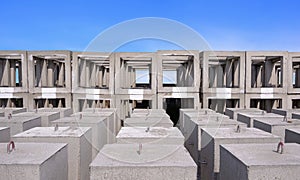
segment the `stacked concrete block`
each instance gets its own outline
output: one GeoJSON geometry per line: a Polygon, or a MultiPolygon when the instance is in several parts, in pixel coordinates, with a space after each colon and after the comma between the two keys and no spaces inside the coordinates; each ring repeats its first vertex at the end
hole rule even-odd
{"type": "Polygon", "coordinates": [[[32,116],[28,117],[16,116],[13,115],[12,117],[5,117],[0,118],[0,126],[3,127],[10,127],[10,135],[12,136],[14,135],[22,132],[35,127],[40,127],[41,125],[41,117],[39,116],[32,116]]]}
{"type": "Polygon", "coordinates": [[[91,163],[90,168],[91,180],[118,179],[145,179],[168,180],[186,179],[196,180],[197,176],[197,167],[189,155],[189,154],[182,145],[168,145],[138,144],[112,144],[108,145],[105,145],[93,162],[91,163]]]}
{"type": "Polygon", "coordinates": [[[90,142],[92,145],[92,157],[94,160],[94,158],[105,144],[109,143],[109,138],[108,140],[109,135],[109,131],[107,128],[107,118],[105,117],[83,117],[82,119],[75,117],[66,117],[58,120],[52,121],[52,124],[55,128],[55,126],[62,127],[60,126],[71,127],[91,127],[92,129],[92,141],[90,142]]]}
{"type": "Polygon", "coordinates": [[[177,127],[163,128],[165,127],[153,127],[149,128],[145,127],[122,127],[116,138],[117,139],[117,143],[122,144],[132,144],[136,143],[143,144],[160,144],[164,145],[168,144],[183,145],[184,143],[184,137],[177,127]]]}
{"type": "Polygon", "coordinates": [[[8,127],[0,127],[0,143],[7,142],[11,141],[10,140],[10,128],[8,127]]]}
{"type": "Polygon", "coordinates": [[[16,135],[11,138],[16,142],[38,142],[51,143],[49,144],[56,143],[68,143],[68,179],[72,180],[76,179],[87,180],[89,179],[89,165],[92,160],[92,146],[91,144],[92,132],[91,128],[87,127],[74,128],[66,127],[58,127],[58,130],[54,127],[37,127],[16,135]]]}
{"type": "Polygon", "coordinates": [[[25,51],[0,51],[0,89],[0,107],[28,107],[28,79],[27,75],[28,71],[28,67],[27,52],[25,51]]]}
{"type": "Polygon", "coordinates": [[[263,179],[299,179],[300,163],[299,150],[300,152],[300,145],[296,144],[285,144],[284,147],[283,153],[277,152],[277,142],[272,144],[231,144],[221,145],[220,150],[220,180],[228,180],[226,179],[235,180],[246,179],[250,180],[263,179]]]}
{"type": "Polygon", "coordinates": [[[8,155],[7,150],[7,144],[0,143],[0,169],[1,179],[17,180],[21,179],[44,180],[54,180],[52,179],[67,180],[68,178],[68,161],[68,148],[69,148],[67,144],[50,143],[15,143],[15,150],[13,150],[8,155]]]}
{"type": "Polygon", "coordinates": [[[248,127],[253,127],[253,119],[256,118],[281,118],[283,121],[285,117],[277,114],[271,113],[266,113],[266,112],[262,110],[262,111],[243,112],[237,114],[237,121],[243,122],[243,123],[247,124],[248,127]]]}
{"type": "Polygon", "coordinates": [[[239,133],[236,128],[202,128],[201,149],[200,155],[201,173],[201,179],[218,179],[219,170],[220,164],[220,144],[231,144],[264,143],[277,143],[280,141],[280,137],[271,134],[255,128],[241,128],[239,133]]]}
{"type": "Polygon", "coordinates": [[[267,110],[269,112],[274,108],[286,108],[287,102],[286,103],[287,87],[288,86],[287,79],[287,72],[288,52],[283,51],[269,52],[250,52],[246,51],[246,71],[249,76],[246,76],[246,94],[245,98],[246,102],[245,104],[246,108],[253,107],[267,110]]]}
{"type": "Polygon", "coordinates": [[[51,126],[51,121],[52,121],[56,120],[60,118],[60,113],[58,112],[23,112],[25,113],[20,113],[12,116],[17,117],[29,117],[40,116],[41,120],[41,125],[42,127],[46,127],[51,126]]]}
{"type": "Polygon", "coordinates": [[[285,129],[291,127],[300,127],[300,120],[296,119],[280,118],[270,117],[269,119],[268,117],[262,118],[256,117],[258,118],[254,118],[253,123],[253,127],[256,128],[260,129],[267,132],[271,133],[280,137],[281,137],[282,141],[284,141],[285,137],[285,129]]]}
{"type": "Polygon", "coordinates": [[[54,107],[71,107],[72,80],[71,67],[71,51],[27,51],[28,59],[28,79],[30,99],[28,105],[30,109],[54,107]]]}
{"type": "Polygon", "coordinates": [[[203,98],[201,103],[203,108],[210,108],[219,112],[224,112],[226,107],[237,108],[244,107],[245,77],[245,52],[239,51],[205,51],[200,53],[200,62],[201,76],[202,83],[201,90],[203,98]]]}
{"type": "Polygon", "coordinates": [[[238,113],[247,112],[245,113],[250,112],[261,112],[263,111],[257,108],[226,108],[224,114],[228,116],[229,116],[230,120],[231,119],[237,120],[237,115],[238,113]]]}
{"type": "Polygon", "coordinates": [[[285,142],[288,143],[296,143],[300,144],[300,127],[289,127],[285,129],[285,142]]]}

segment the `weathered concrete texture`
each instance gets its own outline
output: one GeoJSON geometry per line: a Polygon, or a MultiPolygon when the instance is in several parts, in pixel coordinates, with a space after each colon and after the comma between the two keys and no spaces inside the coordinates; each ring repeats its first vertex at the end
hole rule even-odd
{"type": "Polygon", "coordinates": [[[40,116],[41,120],[41,125],[42,127],[46,127],[51,126],[51,122],[60,118],[60,113],[58,112],[23,112],[25,113],[20,113],[13,116],[16,117],[29,117],[40,116]]]}
{"type": "Polygon", "coordinates": [[[296,143],[300,144],[300,127],[288,127],[290,128],[286,128],[285,131],[285,142],[288,143],[296,143]]]}
{"type": "Polygon", "coordinates": [[[42,117],[38,116],[22,117],[13,115],[10,119],[8,117],[0,118],[0,126],[10,127],[10,135],[12,136],[14,135],[22,132],[35,127],[40,127],[41,125],[41,118],[42,117]]]}
{"type": "Polygon", "coordinates": [[[1,179],[10,180],[19,180],[23,179],[38,180],[52,180],[56,179],[63,180],[68,180],[68,163],[67,165],[68,157],[68,148],[67,144],[47,143],[15,143],[17,149],[8,154],[7,151],[6,144],[0,143],[0,169],[1,179]]]}
{"type": "Polygon", "coordinates": [[[31,111],[35,112],[37,111],[38,113],[49,112],[59,112],[60,114],[60,118],[66,117],[70,116],[73,112],[74,111],[70,108],[40,108],[38,109],[36,109],[31,111]]]}
{"type": "Polygon", "coordinates": [[[3,112],[5,117],[6,117],[11,114],[13,115],[14,114],[23,113],[21,112],[26,112],[27,110],[27,108],[3,108],[1,109],[0,107],[0,112],[2,113],[3,112]]]}
{"type": "Polygon", "coordinates": [[[89,165],[92,160],[92,148],[91,143],[92,133],[91,128],[87,127],[74,128],[66,127],[59,127],[56,132],[54,127],[37,127],[16,135],[11,138],[17,142],[36,142],[59,143],[68,143],[68,165],[69,169],[68,174],[68,180],[89,180],[89,165]]]}
{"type": "Polygon", "coordinates": [[[7,142],[11,141],[10,140],[10,128],[8,127],[0,127],[0,143],[7,142]]]}
{"type": "Polygon", "coordinates": [[[161,145],[170,144],[183,145],[184,141],[184,137],[177,127],[166,128],[160,127],[152,127],[148,129],[149,128],[143,127],[122,127],[116,138],[117,139],[117,143],[122,144],[132,144],[136,143],[149,144],[163,144],[161,145]]]}
{"type": "Polygon", "coordinates": [[[151,117],[147,118],[137,117],[135,118],[126,118],[124,122],[124,126],[127,127],[164,127],[168,128],[169,127],[173,127],[173,122],[169,119],[171,118],[157,117],[151,117]]]}
{"type": "Polygon", "coordinates": [[[247,124],[248,127],[253,127],[253,119],[256,118],[280,118],[284,119],[284,116],[278,115],[279,114],[269,113],[265,113],[265,111],[260,111],[262,112],[256,111],[252,111],[254,112],[242,112],[237,114],[237,121],[239,121],[247,124]]]}
{"type": "Polygon", "coordinates": [[[290,119],[276,118],[273,117],[269,118],[254,118],[253,123],[253,127],[257,128],[262,130],[273,134],[281,137],[282,141],[284,141],[285,137],[285,129],[289,127],[300,127],[300,120],[296,119],[290,119]]]}
{"type": "Polygon", "coordinates": [[[220,161],[220,151],[219,144],[235,144],[256,143],[277,143],[280,141],[280,137],[271,134],[255,128],[241,128],[240,133],[236,132],[236,128],[202,128],[201,147],[200,157],[201,171],[201,179],[214,179],[218,177],[220,161]]]}
{"type": "Polygon", "coordinates": [[[248,108],[244,109],[238,108],[227,108],[226,107],[225,112],[224,114],[228,116],[229,116],[230,120],[231,119],[237,120],[237,115],[238,113],[247,112],[245,113],[254,112],[261,112],[263,111],[257,108],[248,108]]]}
{"type": "Polygon", "coordinates": [[[184,147],[179,145],[164,145],[142,144],[143,145],[135,144],[111,144],[109,145],[105,145],[96,158],[90,165],[91,180],[118,179],[124,180],[131,179],[144,179],[167,180],[181,180],[183,179],[196,180],[197,174],[197,167],[184,147]]]}
{"type": "Polygon", "coordinates": [[[201,139],[202,135],[201,132],[201,128],[233,128],[231,129],[237,128],[238,124],[241,128],[246,128],[247,126],[246,124],[232,120],[227,120],[229,119],[223,120],[217,120],[217,118],[207,117],[202,117],[204,118],[191,119],[188,127],[186,127],[187,130],[185,136],[185,147],[187,148],[194,160],[194,161],[198,163],[200,157],[201,145],[201,139]]]}
{"type": "Polygon", "coordinates": [[[102,147],[109,142],[109,131],[107,127],[107,118],[105,117],[85,117],[81,119],[74,117],[66,117],[58,120],[52,121],[52,126],[58,125],[59,127],[63,126],[80,127],[91,127],[92,129],[92,142],[90,142],[92,145],[92,158],[94,159],[102,147]]]}
{"type": "Polygon", "coordinates": [[[220,150],[220,180],[236,180],[247,179],[251,180],[264,179],[299,179],[300,163],[299,150],[300,152],[300,145],[296,144],[285,144],[283,154],[275,152],[277,149],[277,142],[272,144],[231,144],[221,145],[220,150]]]}

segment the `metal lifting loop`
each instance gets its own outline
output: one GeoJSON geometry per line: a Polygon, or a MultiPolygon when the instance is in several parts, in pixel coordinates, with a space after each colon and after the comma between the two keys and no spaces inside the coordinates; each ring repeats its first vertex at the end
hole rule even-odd
{"type": "Polygon", "coordinates": [[[284,153],[283,152],[283,148],[284,144],[282,141],[278,143],[277,150],[277,152],[278,154],[280,149],[280,154],[284,153]]]}
{"type": "Polygon", "coordinates": [[[7,145],[7,153],[10,154],[14,149],[15,151],[15,145],[14,141],[10,141],[7,145]]]}

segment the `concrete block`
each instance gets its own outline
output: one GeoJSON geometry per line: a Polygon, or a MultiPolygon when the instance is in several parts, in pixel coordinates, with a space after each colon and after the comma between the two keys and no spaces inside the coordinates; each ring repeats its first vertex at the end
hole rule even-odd
{"type": "Polygon", "coordinates": [[[173,122],[168,118],[151,117],[149,118],[126,118],[124,122],[124,127],[167,127],[173,127],[173,122]]]}
{"type": "Polygon", "coordinates": [[[41,125],[42,127],[46,127],[51,126],[51,121],[52,121],[56,120],[60,118],[60,113],[58,112],[23,112],[25,113],[20,113],[13,116],[18,117],[29,117],[40,116],[41,118],[41,125]]]}
{"type": "Polygon", "coordinates": [[[52,180],[56,179],[63,180],[68,180],[68,166],[67,162],[68,158],[68,148],[67,144],[47,143],[15,143],[16,149],[9,154],[7,152],[7,144],[0,143],[0,169],[1,179],[12,180],[28,179],[35,180],[52,180]]]}
{"type": "Polygon", "coordinates": [[[1,109],[0,107],[0,113],[4,113],[4,116],[7,117],[10,113],[11,115],[20,113],[25,112],[27,112],[27,108],[3,108],[1,109]]]}
{"type": "Polygon", "coordinates": [[[7,142],[11,141],[10,140],[10,128],[8,127],[0,127],[0,143],[7,142]]]}
{"type": "Polygon", "coordinates": [[[220,165],[220,151],[219,144],[230,144],[265,143],[277,143],[280,141],[280,137],[271,134],[255,128],[242,128],[240,133],[236,132],[236,128],[202,128],[201,147],[200,157],[201,171],[201,179],[213,179],[218,178],[219,169],[220,165]]]}
{"type": "Polygon", "coordinates": [[[61,126],[82,127],[91,127],[92,129],[92,141],[90,142],[92,145],[92,159],[94,159],[102,147],[109,142],[108,138],[110,133],[107,127],[107,118],[105,117],[85,117],[81,119],[74,117],[66,117],[58,120],[52,121],[52,125],[55,126],[56,124],[60,127],[61,126]]]}
{"type": "Polygon", "coordinates": [[[14,135],[22,132],[35,127],[40,127],[41,125],[41,117],[39,116],[24,117],[16,116],[13,115],[9,120],[8,117],[0,118],[0,126],[5,127],[10,127],[10,135],[12,136],[14,135]]]}
{"type": "Polygon", "coordinates": [[[163,109],[134,109],[133,112],[134,113],[140,114],[151,113],[165,113],[167,112],[163,109]]]}
{"type": "Polygon", "coordinates": [[[283,121],[283,119],[281,118],[276,118],[272,117],[274,118],[254,118],[253,121],[253,127],[257,128],[262,130],[273,134],[281,137],[282,141],[284,141],[285,137],[285,129],[288,127],[300,127],[300,120],[294,119],[287,119],[287,121],[283,121]]]}
{"type": "Polygon", "coordinates": [[[261,112],[263,111],[257,108],[248,108],[244,109],[240,108],[226,108],[225,111],[225,115],[229,116],[230,120],[231,119],[237,120],[237,115],[238,113],[247,112],[245,113],[250,112],[261,112]]]}
{"type": "Polygon", "coordinates": [[[190,112],[203,112],[203,114],[207,113],[212,114],[210,113],[214,114],[216,112],[210,109],[185,109],[181,108],[179,111],[179,128],[183,133],[184,125],[184,114],[190,112]]]}
{"type": "Polygon", "coordinates": [[[283,154],[275,152],[277,149],[277,143],[269,144],[228,144],[220,146],[220,180],[228,180],[226,179],[235,180],[246,179],[250,180],[265,179],[299,179],[300,163],[299,150],[300,152],[300,145],[296,144],[285,144],[283,154]]]}
{"type": "Polygon", "coordinates": [[[117,143],[122,144],[130,144],[139,143],[146,144],[146,143],[153,144],[170,144],[183,145],[184,141],[184,137],[177,127],[163,128],[165,127],[152,127],[148,129],[149,128],[143,127],[122,127],[116,138],[117,139],[117,143]]]}
{"type": "Polygon", "coordinates": [[[91,128],[87,127],[75,128],[73,129],[69,127],[59,127],[56,132],[54,127],[38,127],[31,129],[22,133],[15,135],[12,139],[17,142],[36,142],[59,143],[68,143],[68,165],[69,169],[68,174],[68,180],[89,180],[89,165],[92,160],[92,148],[91,143],[92,133],[91,128]]]}
{"type": "Polygon", "coordinates": [[[285,131],[285,142],[288,143],[296,143],[300,144],[300,127],[288,127],[290,128],[286,128],[285,131]]]}
{"type": "Polygon", "coordinates": [[[165,145],[143,144],[142,145],[136,144],[108,144],[110,145],[105,145],[96,158],[90,165],[91,180],[118,179],[124,180],[131,179],[144,179],[167,180],[181,180],[183,179],[196,180],[197,176],[197,167],[189,155],[189,154],[183,146],[173,145],[165,145]]]}
{"type": "Polygon", "coordinates": [[[237,121],[239,121],[247,124],[248,127],[253,127],[253,119],[256,118],[265,118],[263,117],[272,118],[282,118],[282,119],[285,117],[277,114],[271,113],[265,113],[265,111],[260,111],[262,112],[256,111],[258,112],[254,111],[252,112],[246,112],[238,113],[237,116],[237,121]]]}
{"type": "Polygon", "coordinates": [[[284,116],[286,116],[288,118],[293,118],[293,114],[295,113],[295,114],[299,113],[300,115],[300,110],[298,109],[272,109],[272,111],[270,112],[284,116]]]}
{"type": "MultiPolygon", "coordinates": [[[[40,108],[36,111],[40,113],[41,112],[59,112],[60,114],[60,118],[66,117],[70,116],[73,112],[74,111],[70,108],[40,108]]],[[[34,112],[37,110],[31,110],[34,112]]]]}

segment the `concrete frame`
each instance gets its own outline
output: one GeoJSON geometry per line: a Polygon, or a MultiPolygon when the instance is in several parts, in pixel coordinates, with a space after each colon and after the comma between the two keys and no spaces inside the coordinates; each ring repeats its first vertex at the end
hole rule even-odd
{"type": "MultiPolygon", "coordinates": [[[[245,97],[245,108],[250,108],[251,103],[250,105],[252,99],[265,100],[277,100],[277,99],[281,100],[282,107],[278,107],[281,108],[286,109],[287,107],[287,101],[286,94],[259,94],[261,93],[255,94],[247,94],[246,92],[245,97]]],[[[273,106],[269,103],[266,104],[270,106],[271,107],[266,107],[266,109],[269,113],[272,109],[276,109],[276,103],[273,104],[273,106]]],[[[254,108],[256,108],[255,106],[254,108]]]]}
{"type": "Polygon", "coordinates": [[[287,69],[290,69],[288,70],[287,71],[287,84],[288,82],[287,93],[290,94],[300,94],[300,60],[300,53],[298,52],[289,52],[289,59],[287,63],[287,69]],[[293,63],[299,63],[299,64],[296,70],[293,69],[293,63]],[[293,87],[293,76],[295,70],[295,85],[298,87],[293,87]]]}
{"type": "Polygon", "coordinates": [[[199,93],[177,93],[171,92],[167,93],[168,92],[164,93],[158,93],[157,96],[157,108],[160,109],[164,109],[164,99],[169,98],[189,99],[193,99],[194,102],[192,103],[188,101],[181,101],[182,107],[180,108],[190,108],[197,109],[201,107],[199,102],[199,93]]]}

